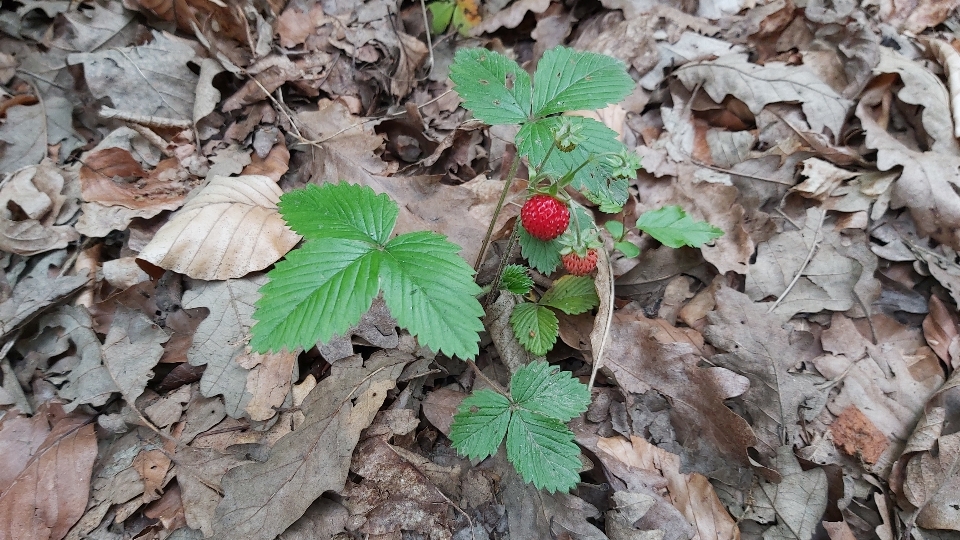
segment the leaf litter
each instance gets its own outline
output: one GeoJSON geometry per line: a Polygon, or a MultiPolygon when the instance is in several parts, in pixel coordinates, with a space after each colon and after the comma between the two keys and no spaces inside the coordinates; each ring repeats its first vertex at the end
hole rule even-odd
{"type": "MultiPolygon", "coordinates": [[[[490,1],[475,7],[478,21],[468,33],[431,36],[419,2],[90,1],[13,3],[0,12],[0,201],[0,538],[275,539],[712,538],[957,538],[960,533],[960,444],[957,439],[960,287],[957,113],[960,96],[956,2],[794,3],[788,1],[667,3],[612,0],[583,6],[539,0],[490,1]],[[457,48],[480,45],[517,59],[531,75],[542,53],[558,43],[609,54],[627,63],[636,87],[626,102],[595,115],[644,159],[619,222],[633,224],[644,211],[675,205],[725,233],[701,249],[670,249],[644,231],[628,230],[625,239],[641,247],[639,259],[613,255],[603,277],[599,311],[558,317],[561,342],[545,359],[594,384],[589,409],[570,424],[581,456],[580,482],[571,493],[548,493],[523,482],[502,450],[484,460],[467,460],[450,447],[450,421],[469,391],[500,384],[535,359],[516,344],[506,294],[489,308],[476,379],[464,364],[419,346],[378,298],[357,325],[319,348],[260,355],[249,350],[251,318],[266,271],[300,241],[277,214],[279,195],[305,185],[348,180],[398,201],[397,233],[432,229],[464,247],[460,254],[472,265],[516,150],[500,128],[478,129],[450,90],[449,67],[457,48]]],[[[516,215],[522,184],[512,189],[479,275],[489,282],[516,215]]]]}

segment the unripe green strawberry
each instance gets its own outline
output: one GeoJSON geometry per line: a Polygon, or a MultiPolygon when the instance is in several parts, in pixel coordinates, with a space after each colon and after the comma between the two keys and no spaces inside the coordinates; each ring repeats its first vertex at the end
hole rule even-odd
{"type": "Polygon", "coordinates": [[[569,227],[570,213],[567,205],[554,197],[543,194],[538,194],[529,198],[521,208],[521,222],[525,230],[533,237],[543,241],[550,241],[561,235],[569,227]]]}
{"type": "Polygon", "coordinates": [[[596,269],[598,260],[598,251],[591,247],[583,258],[575,252],[566,253],[560,258],[567,272],[576,276],[584,276],[596,269]]]}

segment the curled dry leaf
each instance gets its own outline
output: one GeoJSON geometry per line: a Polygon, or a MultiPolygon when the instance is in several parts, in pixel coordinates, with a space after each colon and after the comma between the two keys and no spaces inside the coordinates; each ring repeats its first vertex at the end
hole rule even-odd
{"type": "Polygon", "coordinates": [[[926,528],[960,530],[960,436],[952,422],[960,413],[960,369],[930,398],[925,405],[923,414],[908,442],[903,454],[895,465],[890,479],[892,487],[905,498],[917,511],[912,515],[918,525],[926,528]]]}
{"type": "Polygon", "coordinates": [[[948,79],[948,87],[950,95],[950,106],[953,116],[953,131],[954,137],[960,137],[960,53],[949,44],[942,40],[932,38],[928,42],[933,52],[946,72],[948,79]]]}
{"type": "MultiPolygon", "coordinates": [[[[268,420],[277,414],[277,409],[282,405],[290,390],[293,380],[295,363],[298,356],[298,351],[290,352],[285,350],[280,352],[266,354],[250,353],[245,355],[256,363],[247,376],[247,391],[253,396],[245,408],[252,420],[261,421],[268,420]]],[[[245,367],[243,359],[239,357],[235,360],[245,367]]]]}
{"type": "Polygon", "coordinates": [[[656,447],[640,437],[633,436],[629,441],[621,437],[609,438],[601,438],[597,443],[599,450],[598,456],[602,461],[617,460],[628,466],[622,471],[642,471],[662,476],[665,481],[668,501],[683,515],[689,525],[701,539],[726,539],[735,540],[740,538],[740,532],[736,524],[719,499],[707,477],[697,473],[681,474],[681,457],[656,447]]]}
{"type": "Polygon", "coordinates": [[[690,91],[700,84],[718,104],[728,95],[732,95],[745,103],[753,114],[757,115],[767,104],[783,102],[799,102],[813,131],[819,133],[827,127],[834,136],[839,136],[846,115],[852,103],[838,94],[811,71],[802,66],[790,66],[772,62],[762,66],[748,62],[743,55],[726,55],[715,60],[687,63],[674,72],[690,91]]]}
{"type": "Polygon", "coordinates": [[[157,266],[203,280],[221,280],[240,277],[265,268],[278,260],[297,244],[300,237],[288,228],[277,210],[277,203],[282,192],[273,180],[265,176],[249,175],[238,177],[216,176],[162,227],[139,255],[140,258],[157,266]]]}
{"type": "Polygon", "coordinates": [[[85,201],[107,206],[121,206],[133,210],[149,210],[149,213],[139,214],[138,217],[151,217],[165,210],[173,210],[180,207],[187,193],[192,186],[187,182],[188,176],[175,157],[160,162],[154,170],[146,172],[127,149],[112,147],[95,151],[85,158],[79,174],[82,194],[85,201]]]}
{"type": "Polygon", "coordinates": [[[24,538],[50,540],[60,540],[82,516],[89,497],[92,468],[97,454],[97,442],[94,427],[87,416],[71,415],[62,417],[52,428],[8,489],[0,495],[0,538],[24,538]]]}

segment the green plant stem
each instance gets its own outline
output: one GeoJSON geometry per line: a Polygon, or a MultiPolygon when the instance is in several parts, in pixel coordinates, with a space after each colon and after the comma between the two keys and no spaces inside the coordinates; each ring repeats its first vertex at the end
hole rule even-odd
{"type": "Polygon", "coordinates": [[[515,223],[510,238],[491,286],[491,291],[486,300],[484,307],[486,310],[492,302],[495,294],[499,287],[503,272],[508,263],[510,256],[518,241],[519,235],[520,220],[518,218],[515,223]]]}
{"type": "Polygon", "coordinates": [[[517,172],[520,160],[519,152],[516,152],[511,166],[505,184],[490,222],[483,241],[474,266],[474,271],[479,271],[485,252],[488,247],[498,218],[517,172]]]}

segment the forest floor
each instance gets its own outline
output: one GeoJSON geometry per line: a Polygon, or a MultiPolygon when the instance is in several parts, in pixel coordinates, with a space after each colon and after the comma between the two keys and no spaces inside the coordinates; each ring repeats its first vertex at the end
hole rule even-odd
{"type": "MultiPolygon", "coordinates": [[[[0,540],[241,539],[664,539],[960,539],[960,53],[958,1],[842,0],[521,0],[402,2],[383,0],[156,0],[6,1],[0,7],[0,347],[0,540]],[[477,273],[480,285],[492,282],[526,193],[527,168],[507,187],[517,127],[484,125],[463,108],[449,76],[456,50],[480,46],[504,54],[533,74],[543,53],[559,45],[609,55],[623,62],[636,85],[625,101],[586,114],[609,127],[642,163],[620,213],[604,214],[586,198],[575,198],[598,222],[619,221],[640,256],[624,257],[604,231],[609,260],[596,275],[599,309],[558,318],[559,339],[545,359],[586,384],[599,366],[588,410],[569,424],[580,452],[580,481],[571,492],[538,490],[515,473],[504,449],[487,459],[466,459],[451,446],[451,423],[461,401],[476,388],[504,386],[521,364],[503,301],[490,305],[475,365],[421,348],[379,299],[351,330],[315,347],[260,355],[249,348],[256,304],[269,270],[300,242],[276,208],[281,195],[304,186],[345,180],[387,195],[399,205],[396,234],[425,229],[445,235],[472,266],[493,219],[493,242],[477,273]],[[645,212],[673,205],[724,233],[703,247],[673,249],[631,226],[645,212]],[[432,17],[452,13],[453,27],[428,37],[427,8],[432,17]],[[497,200],[507,188],[507,203],[496,216],[497,200]]],[[[533,273],[537,296],[564,273],[533,273]]]]}

